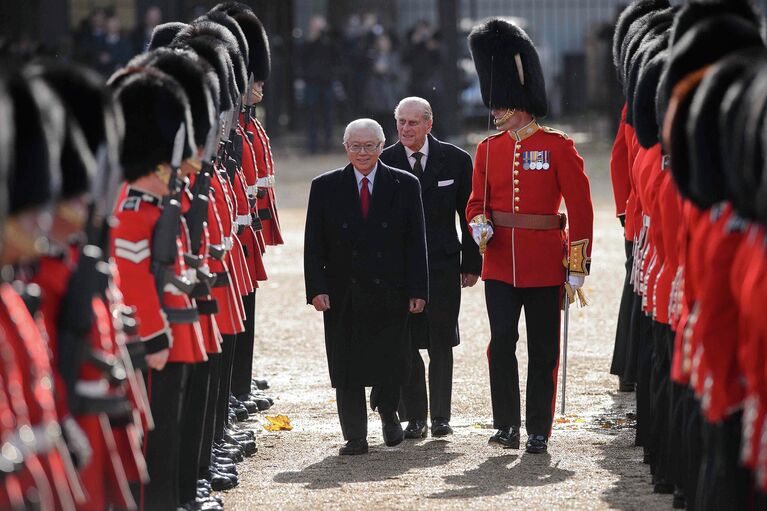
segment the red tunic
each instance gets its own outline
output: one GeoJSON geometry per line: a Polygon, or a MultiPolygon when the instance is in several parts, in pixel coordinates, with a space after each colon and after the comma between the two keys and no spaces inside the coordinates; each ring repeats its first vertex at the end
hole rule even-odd
{"type": "Polygon", "coordinates": [[[246,130],[255,133],[253,148],[255,153],[259,182],[266,183],[259,186],[266,188],[266,193],[263,198],[259,199],[257,206],[260,212],[268,212],[269,219],[264,218],[265,215],[259,215],[262,219],[262,231],[266,245],[280,245],[284,243],[281,233],[274,189],[274,169],[269,138],[258,119],[250,117],[250,121],[246,126],[246,130]]]}
{"type": "MultiPolygon", "coordinates": [[[[584,171],[583,161],[570,140],[563,134],[533,125],[533,133],[519,141],[508,131],[484,139],[477,148],[474,166],[472,192],[468,202],[466,215],[469,220],[483,213],[486,167],[487,171],[487,216],[493,211],[513,212],[527,214],[554,215],[558,213],[563,197],[567,207],[570,241],[586,241],[586,256],[590,258],[592,243],[593,213],[588,179],[584,171]],[[549,168],[526,169],[530,158],[541,158],[549,168]],[[485,157],[489,147],[489,162],[485,157]]],[[[563,230],[534,230],[494,226],[494,234],[487,246],[482,272],[482,278],[502,281],[518,287],[538,287],[562,285],[565,278],[563,260],[567,255],[567,232],[563,230]]]]}
{"type": "MultiPolygon", "coordinates": [[[[207,360],[199,322],[169,325],[162,307],[187,309],[195,307],[191,299],[168,284],[159,296],[155,279],[150,269],[153,230],[161,214],[159,197],[125,186],[115,212],[115,218],[119,224],[111,232],[111,253],[115,260],[120,277],[121,289],[126,304],[135,308],[141,338],[147,345],[148,352],[153,353],[166,347],[170,348],[169,362],[193,363],[207,360]]],[[[174,271],[177,275],[183,275],[186,269],[181,241],[177,238],[177,255],[174,271]]]]}
{"type": "Polygon", "coordinates": [[[625,124],[627,105],[624,104],[621,114],[621,118],[619,126],[614,142],[611,154],[610,163],[610,171],[613,194],[616,208],[616,216],[620,217],[626,215],[626,205],[631,189],[629,178],[629,156],[628,145],[625,136],[625,124]]]}

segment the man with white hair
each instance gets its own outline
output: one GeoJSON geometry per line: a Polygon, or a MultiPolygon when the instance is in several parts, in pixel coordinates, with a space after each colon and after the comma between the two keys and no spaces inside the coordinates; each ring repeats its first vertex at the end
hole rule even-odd
{"type": "Polygon", "coordinates": [[[325,173],[312,181],[306,220],[304,262],[307,302],[324,314],[325,340],[331,383],[336,390],[339,418],[346,445],[338,451],[342,456],[368,453],[365,387],[371,387],[370,408],[378,411],[382,421],[384,442],[388,446],[398,445],[404,438],[397,413],[400,386],[408,380],[411,358],[408,324],[409,315],[423,312],[428,296],[428,269],[423,211],[419,181],[409,173],[392,168],[379,161],[385,137],[381,126],[372,119],[357,119],[347,126],[344,135],[344,145],[350,162],[346,167],[325,173]]]}
{"type": "Polygon", "coordinates": [[[453,364],[453,347],[459,344],[458,320],[462,287],[471,287],[476,283],[481,272],[482,260],[465,218],[465,212],[472,185],[472,160],[468,153],[453,145],[439,140],[432,135],[433,112],[429,102],[419,97],[408,97],[401,100],[394,111],[399,141],[382,152],[381,159],[385,163],[412,173],[420,181],[424,208],[429,264],[430,300],[424,314],[412,318],[409,325],[412,349],[412,369],[410,382],[401,389],[400,416],[410,422],[404,432],[406,438],[420,439],[426,437],[428,430],[426,419],[430,411],[432,436],[439,437],[453,433],[450,426],[453,364]],[[424,364],[419,349],[427,349],[429,354],[428,399],[424,364]],[[459,239],[456,229],[456,216],[459,220],[462,235],[459,239]]]}

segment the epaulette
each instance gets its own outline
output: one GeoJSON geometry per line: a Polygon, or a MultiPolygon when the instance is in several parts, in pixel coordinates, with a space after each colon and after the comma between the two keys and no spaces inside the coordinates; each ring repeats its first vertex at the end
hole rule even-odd
{"type": "Polygon", "coordinates": [[[570,138],[569,137],[565,132],[546,126],[541,125],[541,130],[545,132],[545,133],[554,134],[559,136],[566,140],[570,138]]]}
{"type": "Polygon", "coordinates": [[[480,143],[484,142],[490,139],[498,137],[506,133],[506,131],[502,131],[495,134],[491,135],[490,135],[484,138],[480,143]]]}

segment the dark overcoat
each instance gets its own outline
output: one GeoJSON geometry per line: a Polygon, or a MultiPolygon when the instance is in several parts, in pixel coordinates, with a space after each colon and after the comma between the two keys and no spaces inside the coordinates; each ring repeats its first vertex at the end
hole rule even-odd
{"type": "MultiPolygon", "coordinates": [[[[429,134],[429,151],[425,169],[420,180],[425,219],[429,264],[430,299],[424,314],[411,318],[410,326],[412,343],[419,348],[440,347],[451,347],[459,344],[458,318],[461,298],[461,273],[481,274],[482,260],[465,218],[465,212],[472,185],[472,160],[468,153],[453,145],[438,140],[429,134]],[[459,220],[461,236],[459,239],[456,227],[456,215],[459,220]]],[[[398,142],[382,151],[381,160],[388,165],[412,172],[404,146],[398,142]]]]}
{"type": "Polygon", "coordinates": [[[316,295],[329,294],[331,308],[324,313],[325,340],[331,383],[335,387],[369,386],[387,384],[402,384],[408,380],[410,367],[410,345],[408,333],[409,298],[428,299],[428,273],[424,221],[419,182],[411,174],[386,166],[379,161],[373,184],[373,191],[367,221],[362,218],[356,178],[352,165],[323,174],[312,181],[309,199],[305,232],[304,269],[308,304],[316,295]]]}

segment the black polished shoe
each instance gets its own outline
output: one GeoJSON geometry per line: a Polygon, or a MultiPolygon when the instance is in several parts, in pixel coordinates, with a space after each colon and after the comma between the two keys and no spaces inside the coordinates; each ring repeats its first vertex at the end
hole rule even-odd
{"type": "Polygon", "coordinates": [[[437,418],[432,420],[432,424],[431,429],[432,437],[442,437],[453,434],[453,431],[450,425],[448,420],[443,418],[437,418]]]}
{"type": "Polygon", "coordinates": [[[363,439],[361,440],[349,440],[344,446],[339,449],[339,455],[359,455],[368,453],[368,444],[367,440],[363,439]]]}
{"type": "Polygon", "coordinates": [[[422,420],[410,420],[407,426],[404,431],[404,438],[409,439],[419,439],[427,437],[428,431],[426,421],[422,420]]]}
{"type": "Polygon", "coordinates": [[[619,378],[619,382],[618,391],[621,392],[634,392],[636,388],[636,384],[632,382],[625,381],[623,378],[619,378]]]}
{"type": "Polygon", "coordinates": [[[235,483],[230,478],[223,474],[219,473],[215,471],[211,471],[210,476],[210,481],[212,490],[217,491],[223,491],[228,490],[234,487],[235,483]]]}
{"type": "Polygon", "coordinates": [[[659,480],[659,481],[655,483],[653,488],[653,492],[659,494],[674,494],[674,486],[672,483],[668,483],[663,480],[659,480]]]}
{"type": "Polygon", "coordinates": [[[197,498],[196,501],[197,509],[201,511],[222,511],[224,510],[223,506],[220,502],[213,498],[209,497],[205,497],[203,498],[197,498]]]}
{"type": "Polygon", "coordinates": [[[537,454],[543,453],[547,451],[547,444],[548,440],[545,435],[538,435],[534,434],[529,436],[526,445],[526,453],[537,454]]]}
{"type": "Polygon", "coordinates": [[[490,437],[487,444],[494,445],[498,445],[504,448],[519,449],[520,443],[519,427],[502,427],[497,430],[495,434],[490,437]]]}
{"type": "Polygon", "coordinates": [[[398,445],[404,440],[404,432],[396,412],[381,412],[379,413],[382,423],[382,429],[384,441],[386,446],[391,447],[398,445]]]}
{"type": "Polygon", "coordinates": [[[240,405],[246,409],[249,415],[253,415],[259,411],[258,405],[247,396],[239,397],[237,399],[240,405]]]}

